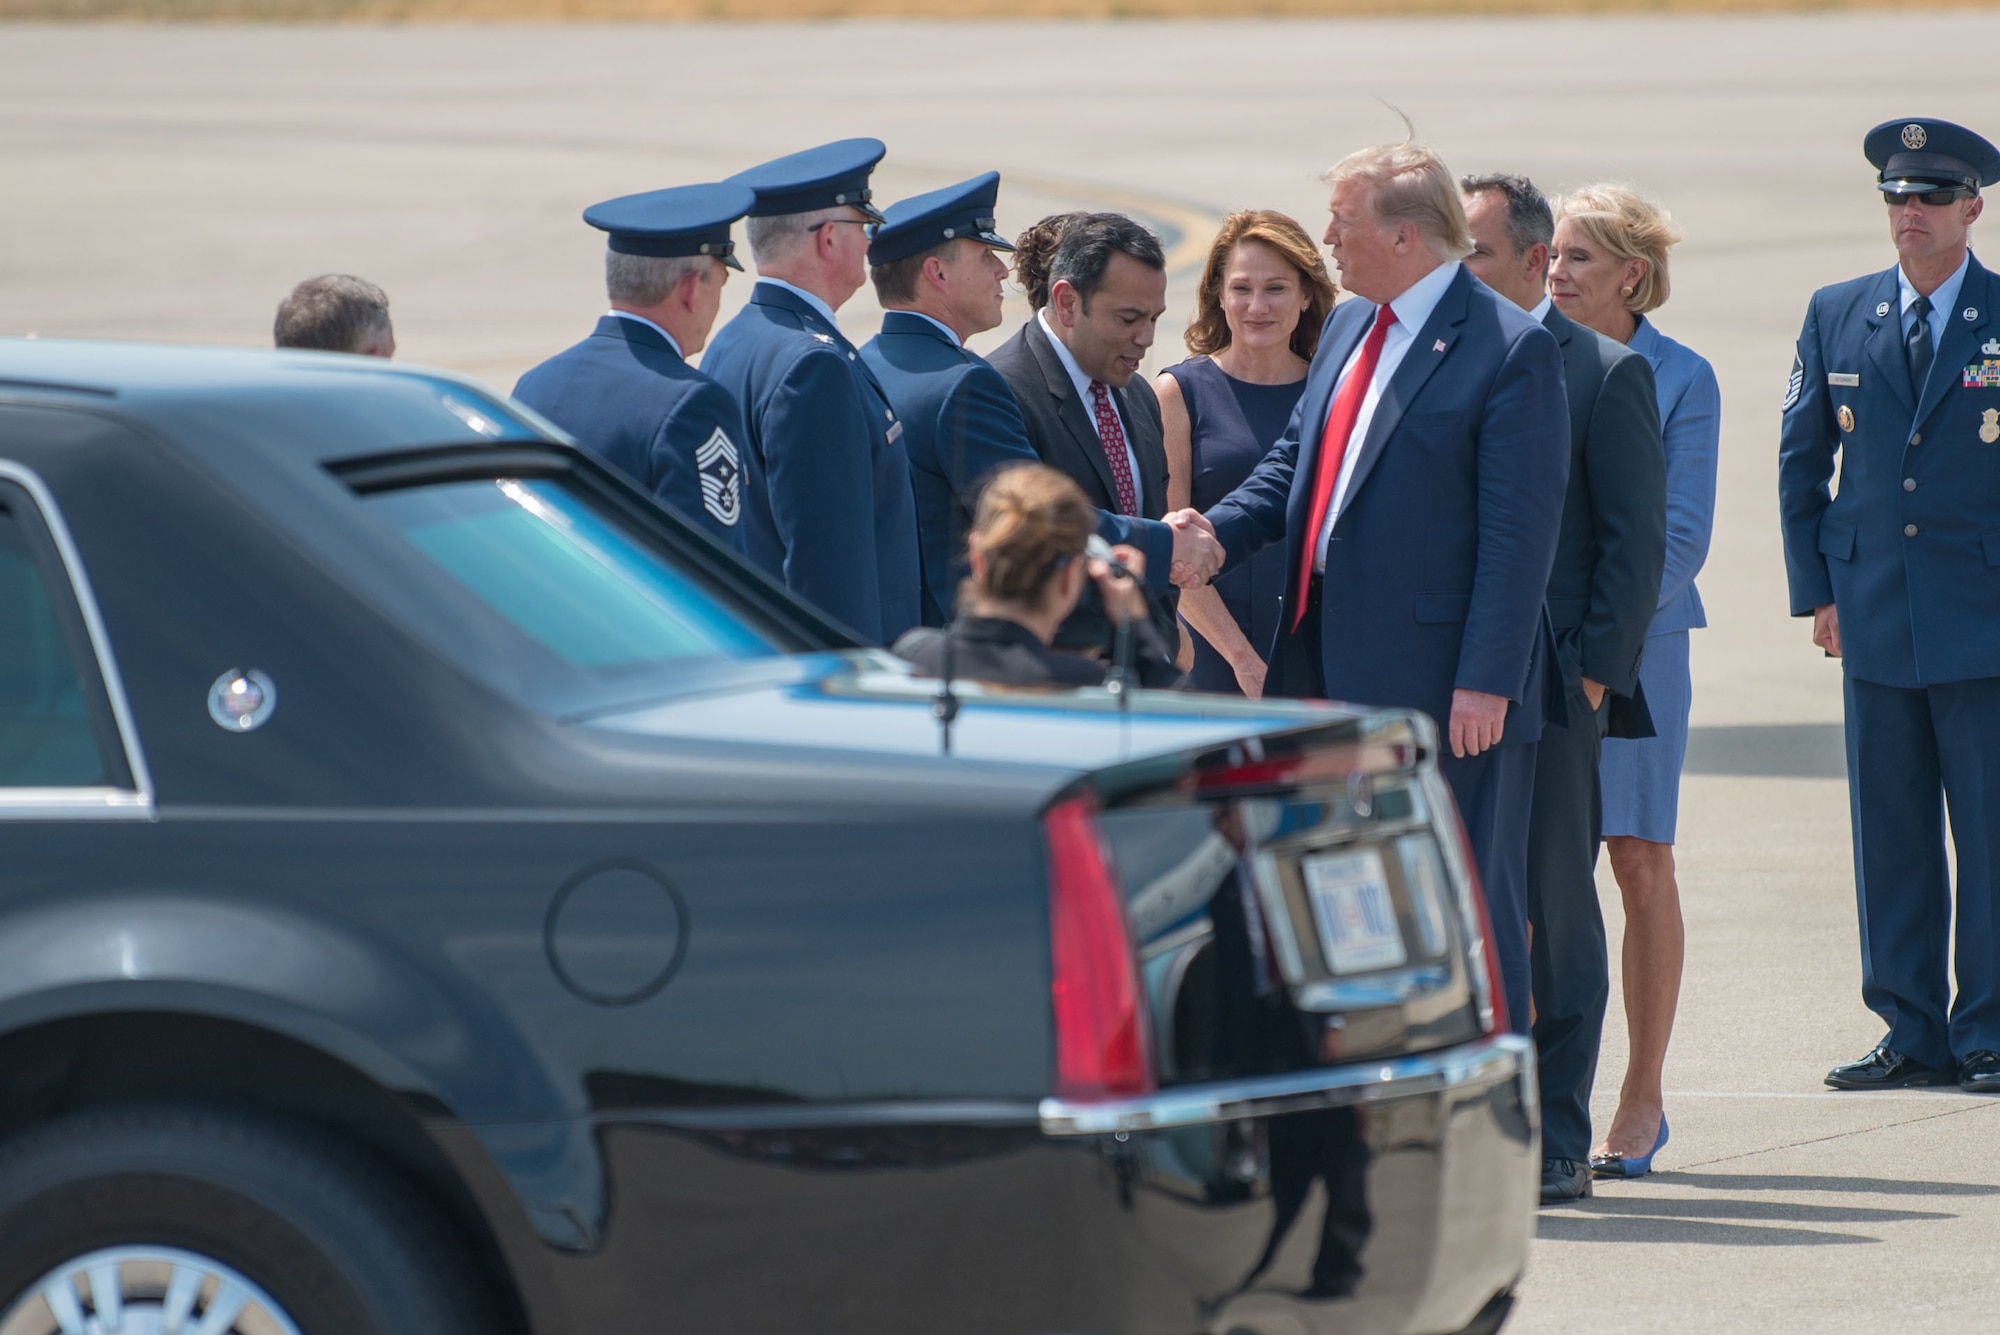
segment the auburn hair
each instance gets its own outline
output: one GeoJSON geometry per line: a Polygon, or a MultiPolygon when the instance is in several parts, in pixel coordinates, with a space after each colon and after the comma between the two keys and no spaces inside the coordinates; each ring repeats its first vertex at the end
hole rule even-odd
{"type": "Polygon", "coordinates": [[[1310,361],[1316,349],[1321,330],[1339,291],[1313,241],[1299,223],[1286,214],[1271,210],[1241,210],[1228,215],[1208,253],[1197,291],[1195,307],[1183,340],[1190,354],[1210,355],[1230,346],[1231,336],[1220,299],[1230,257],[1238,246],[1250,243],[1264,246],[1292,265],[1310,298],[1289,340],[1292,352],[1310,361]]]}
{"type": "Polygon", "coordinates": [[[1096,513],[1075,481],[1047,465],[1025,463],[1006,467],[994,473],[981,490],[967,540],[968,550],[982,556],[983,573],[969,577],[960,596],[973,591],[999,601],[1039,605],[1060,568],[1083,553],[1096,525],[1096,513]]]}
{"type": "Polygon", "coordinates": [[[1048,306],[1051,284],[1050,272],[1056,252],[1070,224],[1086,215],[1082,210],[1046,216],[1018,235],[1013,263],[1015,280],[1025,291],[1032,310],[1038,311],[1048,306]]]}

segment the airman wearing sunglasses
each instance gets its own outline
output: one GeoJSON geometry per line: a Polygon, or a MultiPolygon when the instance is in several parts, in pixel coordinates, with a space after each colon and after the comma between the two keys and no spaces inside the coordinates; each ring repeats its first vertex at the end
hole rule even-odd
{"type": "Polygon", "coordinates": [[[1811,300],[1783,403],[1780,491],[1792,615],[1813,618],[1813,640],[1844,668],[1847,754],[1863,959],[1862,996],[1888,1029],[1873,1053],[1828,1072],[1827,1085],[1848,1090],[1956,1084],[1971,1092],[2000,1093],[2000,772],[1991,759],[2000,755],[2000,283],[1968,251],[1968,232],[1983,210],[1980,189],[2000,183],[2000,149],[1968,129],[1931,118],[1909,118],[1879,125],[1865,137],[1899,262],[1889,270],[1821,289],[1811,300]],[[1946,809],[1958,867],[1955,970],[1947,953],[1955,914],[1946,845],[1946,809]]]}

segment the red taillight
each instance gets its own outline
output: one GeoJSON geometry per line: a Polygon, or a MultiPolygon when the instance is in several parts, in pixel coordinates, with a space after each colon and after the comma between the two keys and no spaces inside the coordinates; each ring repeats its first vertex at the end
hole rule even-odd
{"type": "Polygon", "coordinates": [[[1482,953],[1493,1020],[1489,1033],[1506,1032],[1511,1025],[1505,991],[1504,978],[1499,968],[1491,919],[1469,836],[1454,804],[1453,810],[1463,862],[1468,877],[1481,931],[1482,953]]]}
{"type": "Polygon", "coordinates": [[[1144,1094],[1155,1088],[1144,1021],[1139,978],[1127,930],[1122,899],[1107,863],[1097,824],[1095,798],[1086,794],[1063,800],[1050,808],[1045,818],[1050,860],[1049,882],[1057,1093],[1060,1097],[1088,1099],[1144,1094]]]}

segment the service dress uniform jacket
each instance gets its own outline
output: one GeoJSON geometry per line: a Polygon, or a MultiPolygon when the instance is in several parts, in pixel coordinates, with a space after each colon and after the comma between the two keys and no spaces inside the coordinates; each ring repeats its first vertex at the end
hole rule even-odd
{"type": "Polygon", "coordinates": [[[965,542],[980,487],[993,472],[1009,464],[1038,462],[1018,402],[996,370],[931,319],[909,312],[887,311],[880,333],[861,348],[862,358],[886,392],[905,429],[923,572],[925,626],[943,626],[952,612],[959,583],[966,576],[965,542]]]}
{"type": "Polygon", "coordinates": [[[704,369],[743,403],[747,429],[744,506],[748,555],[767,572],[872,643],[887,644],[921,621],[921,576],[916,518],[903,425],[878,381],[840,330],[799,295],[769,282],[758,282],[744,308],[716,334],[704,359],[704,369]]]}
{"type": "Polygon", "coordinates": [[[2000,282],[1969,255],[1921,392],[1914,392],[1904,346],[1906,324],[1897,268],[1822,289],[1810,301],[1784,402],[1780,458],[1781,510],[1792,614],[1802,617],[1831,602],[1837,609],[1845,672],[1848,759],[1864,962],[1863,999],[1890,1027],[1884,1046],[1945,1071],[1972,1052],[2000,1050],[2000,781],[1991,764],[2000,751],[2000,282]],[[1946,954],[1952,896],[1942,835],[1946,797],[1959,866],[1955,1003],[1950,1003],[1946,954]]]}
{"type": "MultiPolygon", "coordinates": [[[[1128,543],[1145,552],[1147,589],[1154,597],[1155,621],[1162,633],[1177,643],[1178,590],[1169,583],[1173,532],[1156,521],[1166,513],[1168,468],[1157,396],[1142,374],[1111,393],[1135,461],[1139,516],[1123,516],[1113,475],[1096,431],[1090,405],[1082,399],[1038,318],[1030,318],[1017,333],[993,353],[989,361],[1009,386],[1020,408],[1034,453],[1044,463],[1072,477],[1101,516],[1099,532],[1107,541],[1128,543]]],[[[1110,643],[1112,630],[1094,588],[1087,588],[1083,602],[1058,631],[1057,647],[1099,650],[1110,643]]]]}
{"type": "Polygon", "coordinates": [[[737,402],[722,387],[686,362],[670,340],[649,324],[606,314],[588,338],[528,371],[514,388],[514,397],[573,435],[586,450],[627,475],[661,501],[738,552],[743,552],[741,447],[746,435],[737,402]]]}

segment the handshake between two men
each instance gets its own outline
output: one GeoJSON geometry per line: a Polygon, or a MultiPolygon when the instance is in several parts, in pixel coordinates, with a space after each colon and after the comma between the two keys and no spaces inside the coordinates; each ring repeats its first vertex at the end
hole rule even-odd
{"type": "Polygon", "coordinates": [[[1169,575],[1172,583],[1184,589],[1201,588],[1212,581],[1226,560],[1226,554],[1209,519],[1190,507],[1167,515],[1163,519],[1173,530],[1172,560],[1169,575]]]}

